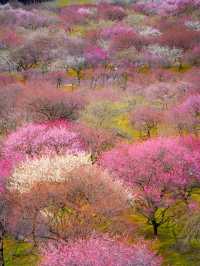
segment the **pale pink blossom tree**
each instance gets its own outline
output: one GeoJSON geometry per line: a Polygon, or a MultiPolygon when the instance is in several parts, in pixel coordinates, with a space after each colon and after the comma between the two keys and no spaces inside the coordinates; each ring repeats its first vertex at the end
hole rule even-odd
{"type": "Polygon", "coordinates": [[[146,106],[142,106],[133,111],[130,116],[130,120],[133,125],[136,129],[140,131],[140,135],[144,134],[144,137],[150,138],[153,130],[157,130],[158,125],[161,120],[162,116],[160,111],[154,108],[146,106]]]}
{"type": "Polygon", "coordinates": [[[61,242],[55,246],[52,242],[47,247],[42,249],[43,258],[40,266],[52,266],[56,265],[61,266],[68,266],[77,265],[82,266],[86,265],[99,266],[103,266],[107,265],[112,266],[122,266],[127,265],[136,266],[140,265],[147,266],[160,266],[162,262],[162,257],[156,256],[155,252],[151,251],[146,243],[142,241],[131,246],[125,243],[110,239],[108,236],[95,236],[95,235],[90,238],[85,240],[79,240],[74,243],[70,243],[67,245],[61,242]]]}
{"type": "Polygon", "coordinates": [[[71,131],[69,126],[65,123],[58,123],[29,124],[24,126],[7,136],[3,144],[2,153],[4,159],[9,160],[11,164],[14,164],[18,161],[24,160],[28,158],[40,157],[44,155],[63,154],[69,153],[76,154],[84,150],[84,144],[79,134],[71,131]]]}

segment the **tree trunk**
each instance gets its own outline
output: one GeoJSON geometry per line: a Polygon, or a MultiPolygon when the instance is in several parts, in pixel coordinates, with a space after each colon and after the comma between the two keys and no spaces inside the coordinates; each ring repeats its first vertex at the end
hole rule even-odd
{"type": "Polygon", "coordinates": [[[3,243],[4,233],[4,229],[2,223],[0,223],[0,266],[4,266],[5,265],[4,260],[4,248],[3,243]]]}
{"type": "Polygon", "coordinates": [[[77,70],[77,75],[78,85],[80,85],[81,81],[81,70],[77,70]]]}
{"type": "Polygon", "coordinates": [[[37,220],[37,213],[35,213],[33,217],[32,232],[32,236],[34,247],[37,247],[36,230],[37,220]]]}
{"type": "Polygon", "coordinates": [[[0,241],[0,266],[4,266],[5,265],[4,262],[4,256],[3,243],[3,238],[1,238],[0,241]]]}
{"type": "Polygon", "coordinates": [[[147,138],[151,138],[151,131],[148,127],[147,132],[147,138]]]}
{"type": "Polygon", "coordinates": [[[152,223],[154,235],[156,238],[158,235],[158,228],[160,226],[156,223],[157,222],[153,220],[152,223]]]}

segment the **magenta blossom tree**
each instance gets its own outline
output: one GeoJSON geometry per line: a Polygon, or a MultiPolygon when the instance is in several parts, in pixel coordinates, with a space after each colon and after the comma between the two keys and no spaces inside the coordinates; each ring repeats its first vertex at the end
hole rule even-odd
{"type": "Polygon", "coordinates": [[[193,187],[198,186],[200,179],[199,171],[200,169],[200,155],[199,151],[188,149],[187,147],[180,144],[180,139],[161,138],[131,145],[124,145],[104,153],[99,163],[102,167],[106,168],[117,178],[122,180],[133,189],[133,192],[135,196],[135,206],[137,211],[147,218],[148,223],[153,226],[154,234],[157,235],[159,226],[163,224],[169,220],[168,211],[176,203],[178,199],[186,203],[191,194],[193,187]]]}
{"type": "Polygon", "coordinates": [[[87,61],[89,65],[95,66],[95,67],[100,64],[106,63],[107,59],[108,59],[108,55],[106,51],[101,48],[100,48],[96,46],[92,47],[88,47],[85,52],[85,56],[86,60],[87,61]]]}
{"type": "Polygon", "coordinates": [[[112,266],[122,266],[127,265],[136,266],[140,265],[147,266],[160,266],[162,262],[162,258],[157,256],[154,252],[149,249],[146,243],[140,242],[133,246],[128,245],[111,239],[106,236],[93,236],[86,240],[78,240],[77,242],[68,244],[60,242],[57,246],[52,243],[48,243],[50,244],[42,250],[43,258],[40,266],[70,266],[74,265],[83,266],[87,265],[98,266],[103,266],[107,265],[112,266]]]}

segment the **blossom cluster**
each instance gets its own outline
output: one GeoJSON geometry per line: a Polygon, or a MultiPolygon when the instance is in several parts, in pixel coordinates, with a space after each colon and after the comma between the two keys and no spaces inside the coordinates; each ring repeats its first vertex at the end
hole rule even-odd
{"type": "Polygon", "coordinates": [[[74,155],[68,154],[60,156],[58,155],[51,157],[44,156],[40,159],[30,160],[23,162],[17,167],[15,169],[12,175],[9,179],[9,186],[8,184],[10,190],[16,189],[22,192],[28,191],[35,183],[50,182],[60,182],[65,181],[65,177],[66,173],[71,171],[74,169],[84,165],[91,165],[90,154],[80,153],[78,155],[74,155]]]}
{"type": "Polygon", "coordinates": [[[137,245],[131,246],[119,242],[111,239],[105,236],[94,236],[86,240],[80,240],[75,243],[70,243],[67,245],[63,243],[59,243],[56,248],[52,243],[49,244],[48,249],[43,250],[44,257],[42,263],[41,261],[41,266],[52,266],[56,265],[61,266],[66,266],[77,265],[82,266],[86,265],[97,266],[103,266],[107,265],[112,266],[120,266],[129,265],[136,266],[140,265],[147,266],[160,266],[162,261],[160,257],[156,257],[154,252],[150,251],[145,243],[142,242],[137,245]]]}

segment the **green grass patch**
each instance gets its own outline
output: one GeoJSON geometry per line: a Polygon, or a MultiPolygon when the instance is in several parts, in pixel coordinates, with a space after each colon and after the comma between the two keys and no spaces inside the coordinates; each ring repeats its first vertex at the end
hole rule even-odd
{"type": "MultiPolygon", "coordinates": [[[[159,235],[157,239],[156,240],[153,236],[153,231],[151,225],[148,225],[143,217],[139,215],[134,214],[129,216],[130,221],[131,221],[136,224],[138,229],[137,228],[137,237],[143,237],[148,240],[155,240],[153,244],[152,248],[158,251],[158,255],[159,253],[164,259],[163,266],[199,266],[200,264],[200,242],[194,242],[188,250],[184,251],[185,250],[180,250],[170,228],[170,226],[164,225],[159,228],[159,235]]],[[[136,236],[132,236],[135,238],[136,236]]]]}
{"type": "Polygon", "coordinates": [[[38,262],[38,257],[36,249],[34,249],[31,243],[29,243],[22,241],[15,241],[14,239],[8,238],[5,240],[4,241],[4,252],[5,266],[36,266],[38,262]]]}
{"type": "Polygon", "coordinates": [[[94,4],[94,0],[54,0],[56,1],[52,1],[49,5],[49,2],[48,5],[56,7],[64,7],[69,5],[80,4],[94,4]]]}

